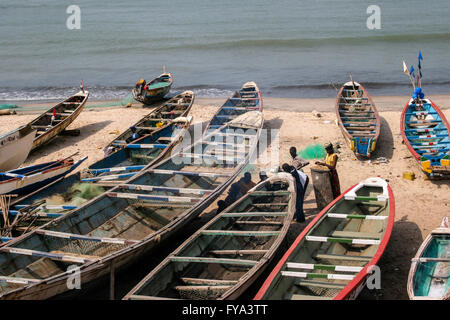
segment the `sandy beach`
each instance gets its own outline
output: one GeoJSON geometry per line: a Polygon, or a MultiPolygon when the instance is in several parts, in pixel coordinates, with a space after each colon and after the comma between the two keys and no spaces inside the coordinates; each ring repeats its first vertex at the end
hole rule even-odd
{"type": "MultiPolygon", "coordinates": [[[[381,291],[363,291],[361,298],[370,299],[407,299],[406,284],[411,259],[424,239],[432,229],[438,227],[443,216],[449,215],[450,197],[449,181],[428,181],[425,177],[402,141],[400,133],[400,112],[409,97],[406,96],[376,96],[372,98],[380,112],[382,128],[379,141],[371,162],[357,160],[345,143],[342,134],[335,121],[334,98],[308,99],[264,98],[264,107],[265,129],[279,129],[279,146],[280,164],[289,161],[289,147],[295,146],[300,150],[311,144],[322,144],[326,142],[340,143],[338,169],[342,191],[371,176],[379,176],[389,181],[395,196],[395,225],[388,247],[380,263],[382,274],[381,291]],[[401,178],[404,171],[413,171],[417,178],[412,181],[401,178]],[[385,157],[389,163],[375,164],[378,157],[385,157]],[[317,117],[313,111],[318,111],[321,116],[317,117]]],[[[80,136],[59,136],[45,147],[31,154],[24,165],[29,165],[66,157],[79,150],[79,157],[87,155],[89,159],[80,167],[83,169],[103,157],[103,147],[140,118],[152,110],[135,105],[129,108],[119,107],[87,108],[68,129],[80,129],[80,136]]],[[[207,122],[225,99],[196,99],[191,112],[195,123],[207,122]]],[[[40,111],[30,112],[19,112],[15,115],[0,116],[1,133],[7,132],[34,119],[40,111]]],[[[311,185],[307,192],[305,207],[307,223],[292,225],[287,242],[292,243],[296,236],[318,212],[311,185]]],[[[431,97],[442,109],[448,119],[450,119],[450,96],[440,95],[431,97]]],[[[307,166],[305,171],[310,177],[310,170],[307,166]]],[[[26,108],[39,107],[35,105],[27,105],[26,108]]],[[[97,100],[87,105],[99,104],[97,100]]]]}

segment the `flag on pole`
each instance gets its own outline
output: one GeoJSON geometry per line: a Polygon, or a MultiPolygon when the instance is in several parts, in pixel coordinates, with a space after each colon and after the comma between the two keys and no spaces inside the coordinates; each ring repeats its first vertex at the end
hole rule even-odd
{"type": "Polygon", "coordinates": [[[83,80],[81,80],[81,83],[80,88],[84,94],[84,92],[85,92],[83,80]]]}
{"type": "Polygon", "coordinates": [[[421,52],[422,51],[419,51],[418,60],[418,75],[421,79],[422,78],[421,65],[421,60],[423,60],[423,58],[421,52]]]}
{"type": "Polygon", "coordinates": [[[410,75],[414,78],[415,77],[414,73],[414,69],[413,66],[411,66],[410,71],[410,75]]]}
{"type": "Polygon", "coordinates": [[[410,75],[408,68],[405,61],[403,61],[403,72],[408,75],[410,75]]]}

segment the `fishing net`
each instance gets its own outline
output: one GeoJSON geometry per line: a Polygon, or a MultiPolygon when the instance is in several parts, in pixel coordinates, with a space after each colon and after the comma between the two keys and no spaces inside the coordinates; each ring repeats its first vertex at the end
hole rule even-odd
{"type": "Polygon", "coordinates": [[[70,253],[76,255],[86,255],[90,256],[103,257],[125,248],[129,245],[125,244],[115,243],[100,242],[88,240],[70,239],[55,237],[46,237],[45,239],[46,245],[50,248],[51,252],[64,254],[65,253],[70,253]]]}
{"type": "Polygon", "coordinates": [[[0,110],[10,109],[14,109],[23,108],[23,107],[15,105],[16,104],[1,104],[0,106],[0,110]]]}
{"type": "Polygon", "coordinates": [[[76,184],[72,187],[71,192],[76,192],[71,202],[75,205],[80,204],[92,199],[101,194],[105,192],[104,188],[94,185],[96,184],[84,183],[79,183],[77,184],[76,184]]]}
{"type": "Polygon", "coordinates": [[[297,154],[302,158],[306,160],[317,159],[321,159],[326,157],[326,153],[325,149],[322,145],[318,144],[308,145],[305,149],[300,150],[297,154]]]}

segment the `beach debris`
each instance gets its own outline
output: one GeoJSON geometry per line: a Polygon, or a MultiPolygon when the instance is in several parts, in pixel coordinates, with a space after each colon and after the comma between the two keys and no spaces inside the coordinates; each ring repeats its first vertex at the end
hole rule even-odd
{"type": "Polygon", "coordinates": [[[119,130],[111,130],[113,131],[109,131],[108,134],[112,134],[119,135],[120,134],[119,130]]]}
{"type": "Polygon", "coordinates": [[[367,161],[372,164],[383,164],[381,163],[388,164],[390,162],[387,158],[383,157],[379,157],[373,161],[371,160],[367,161]]]}
{"type": "Polygon", "coordinates": [[[329,124],[332,122],[329,120],[324,120],[323,123],[325,124],[329,124]]]}
{"type": "Polygon", "coordinates": [[[132,105],[132,103],[128,103],[124,106],[127,108],[131,107],[132,105]]]}
{"type": "Polygon", "coordinates": [[[403,171],[403,176],[401,176],[405,179],[413,181],[415,179],[415,175],[414,172],[409,171],[405,171],[404,173],[403,171]]]}
{"type": "Polygon", "coordinates": [[[318,117],[316,118],[321,118],[322,117],[321,113],[317,112],[319,111],[313,110],[312,112],[313,116],[318,117]]]}
{"type": "Polygon", "coordinates": [[[7,115],[16,114],[18,113],[14,110],[9,109],[5,109],[1,110],[0,108],[0,115],[7,115]]]}

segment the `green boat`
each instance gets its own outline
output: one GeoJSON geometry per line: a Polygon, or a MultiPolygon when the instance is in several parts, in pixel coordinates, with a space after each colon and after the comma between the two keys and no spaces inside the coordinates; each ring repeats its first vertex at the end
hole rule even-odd
{"type": "Polygon", "coordinates": [[[416,255],[412,260],[411,266],[408,278],[407,290],[410,299],[415,300],[450,300],[450,230],[447,216],[442,221],[441,226],[431,232],[424,241],[418,250],[416,255]]]}
{"type": "Polygon", "coordinates": [[[146,83],[144,79],[140,79],[136,85],[136,88],[132,89],[133,96],[135,100],[145,104],[149,105],[155,102],[163,99],[166,94],[170,91],[171,86],[173,82],[173,77],[171,73],[164,73],[147,83],[146,83]]]}
{"type": "Polygon", "coordinates": [[[295,211],[296,192],[293,178],[290,174],[280,173],[261,182],[240,199],[218,215],[194,234],[152,271],[123,298],[127,300],[190,299],[238,299],[265,269],[273,258],[283,242],[287,233],[295,211]]]}

